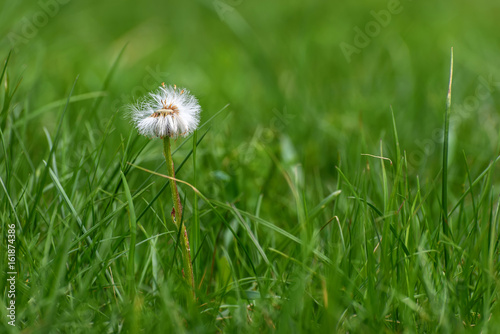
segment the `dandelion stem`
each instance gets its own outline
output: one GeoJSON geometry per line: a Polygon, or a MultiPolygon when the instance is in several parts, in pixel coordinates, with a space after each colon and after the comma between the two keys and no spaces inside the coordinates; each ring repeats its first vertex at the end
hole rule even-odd
{"type": "MultiPolygon", "coordinates": [[[[169,183],[170,183],[174,208],[173,218],[174,223],[178,229],[182,229],[181,236],[182,244],[181,248],[182,252],[183,266],[184,271],[183,275],[186,281],[193,291],[193,298],[195,295],[195,289],[193,271],[189,241],[186,227],[182,220],[182,207],[179,194],[176,183],[176,181],[171,179],[169,183]]],[[[170,143],[170,137],[166,136],[163,140],[164,148],[164,154],[169,176],[175,179],[175,172],[170,143]]]]}

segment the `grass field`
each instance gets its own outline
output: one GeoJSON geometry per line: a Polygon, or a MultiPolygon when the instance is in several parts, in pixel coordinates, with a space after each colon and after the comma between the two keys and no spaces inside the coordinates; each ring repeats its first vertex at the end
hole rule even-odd
{"type": "Polygon", "coordinates": [[[426,2],[405,0],[341,2],[333,1],[279,1],[220,0],[123,2],[51,0],[37,2],[0,0],[0,289],[0,333],[479,333],[500,333],[499,280],[499,217],[500,41],[497,34],[500,3],[491,0],[426,2]],[[176,176],[189,184],[178,184],[191,245],[197,300],[183,279],[179,234],[171,219],[172,201],[161,141],[140,137],[126,116],[127,106],[163,82],[189,88],[202,105],[201,125],[194,135],[173,142],[176,176]],[[452,46],[454,51],[451,108],[447,108],[452,46]]]}

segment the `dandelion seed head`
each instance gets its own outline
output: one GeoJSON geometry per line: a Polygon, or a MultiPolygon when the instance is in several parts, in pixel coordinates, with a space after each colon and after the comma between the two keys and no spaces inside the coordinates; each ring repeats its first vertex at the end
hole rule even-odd
{"type": "Polygon", "coordinates": [[[196,98],[186,89],[179,89],[176,85],[172,86],[166,86],[163,82],[162,85],[156,90],[129,107],[130,111],[130,118],[140,134],[150,138],[158,138],[186,136],[195,130],[199,124],[199,115],[201,108],[196,98]]]}

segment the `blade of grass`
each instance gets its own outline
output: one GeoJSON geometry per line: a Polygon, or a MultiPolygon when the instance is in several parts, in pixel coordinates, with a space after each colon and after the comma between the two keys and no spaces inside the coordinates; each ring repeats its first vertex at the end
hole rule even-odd
{"type": "MultiPolygon", "coordinates": [[[[200,242],[200,222],[199,218],[198,197],[195,191],[193,197],[193,225],[192,230],[192,248],[195,254],[199,254],[198,253],[200,242]]],[[[193,186],[197,188],[197,163],[196,165],[197,157],[197,148],[198,144],[197,139],[197,130],[195,130],[193,134],[193,146],[192,151],[193,159],[192,157],[193,165],[193,186]]],[[[193,259],[194,273],[196,282],[196,275],[200,275],[200,263],[201,259],[195,256],[193,259]]]]}
{"type": "Polygon", "coordinates": [[[231,206],[233,210],[233,212],[235,216],[246,231],[253,243],[257,249],[262,258],[266,263],[269,267],[271,265],[264,251],[253,233],[250,228],[244,220],[240,213],[239,212],[234,205],[233,203],[231,206]]]}
{"type": "MultiPolygon", "coordinates": [[[[65,105],[67,102],[67,98],[59,100],[50,103],[31,112],[27,113],[21,118],[20,118],[14,122],[14,128],[44,113],[56,108],[65,105]]],[[[72,96],[71,95],[69,102],[71,103],[88,100],[104,96],[106,95],[106,92],[100,91],[91,92],[72,96]]]]}
{"type": "Polygon", "coordinates": [[[136,288],[135,283],[135,262],[134,264],[135,256],[135,249],[137,229],[136,218],[134,206],[130,190],[124,173],[120,171],[120,175],[122,179],[124,189],[128,204],[129,210],[130,241],[129,258],[128,266],[128,270],[127,277],[128,275],[129,293],[132,303],[135,299],[136,288]]]}
{"type": "MultiPolygon", "coordinates": [[[[451,48],[450,72],[449,79],[448,92],[446,102],[446,108],[444,126],[444,142],[443,146],[442,179],[442,223],[443,233],[445,237],[449,236],[448,229],[449,231],[448,220],[447,198],[448,196],[448,166],[449,132],[449,120],[451,109],[451,94],[452,90],[453,68],[453,48],[451,48]]],[[[444,249],[445,267],[448,268],[449,261],[446,246],[444,249]]],[[[448,270],[445,271],[448,273],[448,270]]]]}
{"type": "Polygon", "coordinates": [[[336,190],[326,197],[315,207],[311,210],[308,216],[309,221],[313,220],[317,216],[325,209],[328,204],[332,202],[335,198],[339,196],[341,192],[341,190],[336,190]]]}
{"type": "MultiPolygon", "coordinates": [[[[84,235],[89,247],[93,246],[93,241],[89,234],[91,234],[87,230],[82,221],[70,199],[68,197],[64,189],[52,169],[48,169],[50,176],[55,184],[56,188],[66,204],[70,210],[78,225],[84,235]]],[[[112,283],[113,279],[109,270],[106,268],[106,276],[110,283],[112,283]]],[[[102,262],[103,260],[99,252],[95,249],[95,254],[98,260],[102,262]]],[[[122,297],[118,290],[116,290],[120,299],[122,299],[122,297]]],[[[46,162],[46,166],[48,166],[49,162],[46,162]]]]}
{"type": "Polygon", "coordinates": [[[64,117],[68,109],[69,103],[78,79],[78,76],[74,82],[68,97],[67,101],[60,118],[57,129],[55,138],[47,159],[47,163],[43,172],[41,178],[38,183],[38,188],[36,192],[35,198],[32,205],[28,219],[27,224],[29,227],[33,222],[36,215],[36,209],[39,202],[41,198],[43,190],[49,171],[52,159],[59,142],[61,135],[61,131],[64,117]]]}
{"type": "Polygon", "coordinates": [[[7,67],[12,53],[12,50],[10,50],[4,62],[4,67],[3,65],[2,73],[0,75],[0,83],[1,83],[5,74],[6,70],[7,67]]]}
{"type": "MultiPolygon", "coordinates": [[[[126,48],[128,43],[126,43],[122,48],[119,53],[117,57],[115,59],[108,73],[107,74],[102,87],[101,91],[105,91],[107,90],[114,73],[115,72],[119,62],[126,48]]],[[[96,110],[102,101],[102,96],[101,96],[94,100],[94,104],[92,106],[92,110],[96,110]]]]}

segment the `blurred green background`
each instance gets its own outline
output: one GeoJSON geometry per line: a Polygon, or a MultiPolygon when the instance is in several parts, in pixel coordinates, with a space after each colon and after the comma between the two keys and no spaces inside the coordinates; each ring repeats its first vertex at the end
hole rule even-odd
{"type": "MultiPolygon", "coordinates": [[[[15,39],[16,52],[12,58],[13,78],[24,77],[17,96],[26,107],[26,113],[66,96],[75,77],[80,76],[75,94],[100,91],[107,73],[122,48],[127,47],[106,92],[103,110],[74,110],[69,117],[76,128],[94,120],[105,121],[118,109],[163,82],[188,87],[201,101],[204,121],[229,102],[227,117],[217,119],[215,133],[223,133],[216,149],[225,152],[214,164],[223,162],[228,153],[241,154],[243,144],[259,139],[276,140],[283,134],[288,136],[298,152],[298,159],[308,167],[318,169],[326,179],[341,155],[352,150],[361,142],[369,146],[381,139],[390,128],[390,105],[394,110],[402,143],[417,170],[426,170],[439,160],[438,145],[447,88],[450,47],[455,48],[455,79],[453,89],[453,101],[455,108],[475,96],[481,77],[493,82],[490,95],[480,100],[465,117],[458,119],[452,127],[453,148],[477,153],[486,161],[497,151],[498,114],[495,110],[499,98],[500,78],[498,57],[500,45],[496,19],[500,14],[500,2],[488,0],[470,1],[358,1],[350,3],[333,1],[277,1],[269,2],[242,0],[138,2],[64,1],[3,1],[0,14],[0,49],[5,57],[15,39]],[[352,54],[349,62],[342,51],[341,43],[355,44],[356,26],[365,32],[366,25],[375,20],[371,13],[386,10],[395,5],[400,13],[391,15],[388,24],[369,38],[369,45],[352,54]],[[422,159],[422,150],[429,153],[422,159]]],[[[29,145],[38,145],[42,127],[54,128],[56,110],[51,110],[31,120],[33,140],[29,145]]],[[[117,137],[131,131],[126,121],[119,118],[115,123],[117,137]]]]}
{"type": "MultiPolygon", "coordinates": [[[[472,176],[478,176],[499,153],[500,43],[498,28],[500,1],[295,1],[208,0],[188,1],[0,1],[0,57],[2,61],[13,49],[7,72],[11,89],[21,80],[9,109],[0,115],[0,123],[10,149],[4,162],[11,197],[22,202],[17,208],[23,224],[34,215],[36,222],[25,236],[35,257],[60,260],[59,248],[81,235],[52,181],[41,185],[45,193],[36,213],[28,213],[49,152],[48,134],[53,140],[61,112],[75,78],[79,77],[63,126],[61,142],[54,157],[63,185],[87,228],[102,224],[91,236],[104,244],[98,247],[117,277],[125,277],[125,255],[129,233],[123,193],[117,171],[127,169],[126,161],[138,154],[137,164],[154,170],[162,165],[161,143],[138,137],[126,116],[126,106],[163,83],[189,88],[202,105],[202,123],[217,115],[197,150],[197,186],[206,196],[224,203],[236,203],[239,209],[257,214],[306,243],[337,215],[340,232],[353,234],[345,245],[334,228],[319,238],[318,249],[339,266],[325,267],[312,255],[279,233],[260,227],[254,231],[274,266],[272,270],[261,260],[248,235],[239,230],[256,263],[259,275],[270,279],[269,290],[285,301],[289,297],[298,303],[283,303],[283,313],[298,322],[297,328],[314,328],[318,322],[330,327],[329,318],[346,319],[345,331],[384,329],[396,294],[418,295],[430,317],[408,307],[400,321],[416,318],[414,327],[431,331],[443,320],[436,315],[441,300],[434,301],[426,285],[426,267],[414,258],[406,273],[409,280],[421,274],[423,278],[415,284],[388,279],[401,265],[399,248],[391,244],[395,263],[380,255],[381,269],[365,261],[364,247],[375,254],[378,232],[376,226],[383,220],[352,199],[353,193],[334,168],[338,165],[362,197],[388,213],[400,210],[400,194],[395,190],[388,205],[380,162],[362,154],[396,157],[391,111],[392,106],[402,151],[406,151],[408,185],[405,206],[412,195],[426,203],[407,209],[408,219],[393,224],[398,229],[409,221],[421,220],[406,231],[406,244],[414,256],[422,249],[439,249],[439,183],[434,182],[441,172],[442,132],[450,64],[450,48],[454,47],[454,74],[450,134],[449,203],[465,205],[467,214],[455,212],[456,243],[471,250],[470,259],[489,251],[475,247],[484,236],[464,237],[463,223],[489,214],[488,185],[498,185],[494,167],[489,181],[481,184],[479,210],[461,197],[467,181],[464,153],[472,176]],[[339,188],[343,193],[334,209],[324,206],[305,231],[300,230],[301,199],[309,210],[339,188]],[[49,220],[57,221],[53,243],[43,252],[49,220]],[[313,297],[291,291],[288,275],[313,297]],[[383,283],[367,287],[364,281],[376,276],[383,283]],[[416,183],[427,186],[421,198],[416,183]],[[290,179],[295,170],[299,180],[294,186],[290,179]],[[317,270],[323,281],[309,273],[317,270]],[[107,220],[108,209],[117,215],[107,220]],[[377,294],[386,285],[389,292],[377,294]],[[297,312],[304,300],[309,303],[297,312]],[[353,228],[350,223],[365,222],[353,228]],[[293,193],[296,185],[302,194],[293,193]],[[380,326],[373,325],[376,315],[380,326]]],[[[121,327],[122,305],[115,307],[111,290],[100,289],[99,284],[109,284],[91,248],[82,241],[68,256],[78,264],[65,272],[70,292],[63,287],[48,303],[58,298],[58,328],[63,328],[78,316],[82,323],[108,329],[121,327]],[[65,299],[74,292],[82,304],[65,299]],[[112,309],[114,319],[105,318],[112,309]]],[[[197,263],[197,282],[203,278],[209,301],[247,306],[240,295],[226,297],[225,283],[229,282],[230,272],[243,282],[254,274],[230,234],[200,200],[201,234],[208,237],[197,263]],[[216,270],[212,278],[203,276],[210,265],[216,270]]],[[[126,176],[134,195],[148,185],[147,191],[133,200],[138,213],[147,207],[139,242],[172,229],[169,220],[170,197],[162,196],[150,209],[147,205],[164,182],[132,168],[126,176]]],[[[141,276],[145,327],[174,308],[186,316],[173,299],[159,307],[155,289],[158,272],[149,269],[151,248],[138,248],[136,276],[141,276]]],[[[29,283],[22,297],[27,325],[50,323],[43,303],[29,303],[38,285],[29,283]]],[[[465,302],[461,299],[445,310],[453,327],[458,307],[472,326],[480,319],[481,302],[465,302]]],[[[282,311],[276,300],[263,302],[261,324],[272,328],[266,316],[277,320],[282,311]]],[[[158,258],[170,260],[174,243],[167,237],[158,240],[158,258]]],[[[31,264],[23,263],[26,281],[40,282],[40,295],[44,294],[45,271],[37,278],[31,264]]],[[[194,183],[193,163],[189,159],[179,177],[194,183]]],[[[470,270],[470,290],[477,277],[485,291],[493,284],[470,270]]],[[[432,272],[436,289],[442,286],[439,257],[432,272]]],[[[190,140],[174,157],[178,165],[192,147],[190,140]]],[[[193,207],[190,196],[184,212],[192,225],[193,207]]],[[[238,317],[235,310],[235,328],[244,328],[246,313],[238,317]]],[[[157,286],[175,286],[167,273],[157,286]]],[[[397,171],[393,168],[389,178],[399,190],[397,171]]],[[[468,291],[459,296],[465,300],[478,291],[468,291]]],[[[220,321],[221,314],[213,310],[213,322],[220,321]]],[[[454,262],[458,268],[463,259],[457,254],[454,262]]],[[[3,207],[10,210],[10,204],[3,198],[3,207]]],[[[227,218],[232,212],[220,209],[227,218]]]]}

